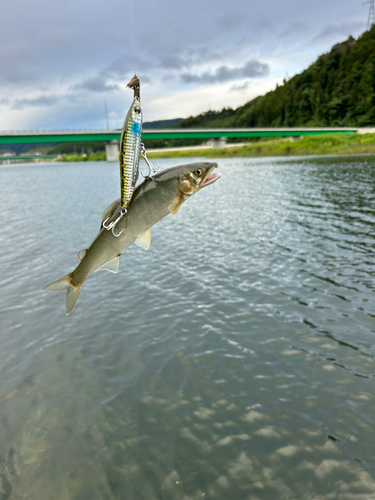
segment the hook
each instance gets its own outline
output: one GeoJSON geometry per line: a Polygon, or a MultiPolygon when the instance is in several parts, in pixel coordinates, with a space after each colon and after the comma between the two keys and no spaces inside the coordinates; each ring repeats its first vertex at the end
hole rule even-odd
{"type": "Polygon", "coordinates": [[[112,232],[113,236],[117,237],[116,238],[120,236],[122,234],[123,230],[122,230],[117,234],[114,232],[115,226],[112,227],[112,232]]]}
{"type": "Polygon", "coordinates": [[[127,212],[127,209],[123,207],[122,207],[119,215],[116,220],[107,224],[107,221],[112,217],[110,216],[106,219],[103,222],[103,227],[107,230],[113,229],[112,230],[112,232],[113,236],[118,237],[120,236],[123,231],[122,229],[117,235],[114,231],[115,227],[117,224],[127,212]]]}
{"type": "Polygon", "coordinates": [[[154,168],[155,172],[157,172],[161,171],[161,167],[157,161],[155,160],[156,165],[157,163],[158,168],[156,168],[158,169],[154,168]]]}
{"type": "Polygon", "coordinates": [[[146,180],[146,178],[150,178],[152,174],[156,174],[155,173],[160,171],[161,169],[161,167],[157,161],[156,162],[156,163],[158,167],[157,169],[154,167],[148,159],[146,153],[145,147],[143,143],[141,145],[141,155],[145,161],[149,169],[148,175],[144,175],[142,171],[141,170],[141,174],[146,180]]]}

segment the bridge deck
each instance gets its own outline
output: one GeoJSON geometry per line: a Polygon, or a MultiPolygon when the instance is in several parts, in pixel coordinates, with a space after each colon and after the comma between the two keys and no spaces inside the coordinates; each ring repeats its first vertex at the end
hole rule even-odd
{"type": "MultiPolygon", "coordinates": [[[[286,137],[327,134],[328,133],[335,133],[354,134],[358,132],[359,128],[243,128],[189,129],[177,128],[175,129],[144,129],[142,135],[144,140],[151,139],[184,139],[188,138],[203,139],[212,139],[224,137],[229,138],[264,137],[286,137]]],[[[44,143],[83,142],[105,141],[120,140],[121,136],[121,130],[115,130],[107,131],[100,130],[96,131],[6,131],[0,132],[0,144],[44,143]]]]}

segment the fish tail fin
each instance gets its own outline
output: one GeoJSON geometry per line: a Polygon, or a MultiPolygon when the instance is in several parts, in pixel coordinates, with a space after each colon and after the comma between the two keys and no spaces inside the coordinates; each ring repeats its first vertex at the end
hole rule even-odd
{"type": "Polygon", "coordinates": [[[53,291],[62,291],[66,290],[66,309],[68,315],[74,307],[82,288],[83,284],[78,285],[74,284],[71,277],[72,273],[71,273],[66,276],[56,281],[51,283],[44,288],[44,290],[53,291]]]}

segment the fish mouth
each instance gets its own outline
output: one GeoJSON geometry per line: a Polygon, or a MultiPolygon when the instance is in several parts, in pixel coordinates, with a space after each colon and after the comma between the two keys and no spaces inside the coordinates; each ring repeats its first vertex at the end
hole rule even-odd
{"type": "Polygon", "coordinates": [[[221,176],[221,174],[219,173],[212,173],[213,169],[218,167],[216,163],[208,172],[201,185],[201,188],[209,185],[212,184],[218,180],[221,176]]]}

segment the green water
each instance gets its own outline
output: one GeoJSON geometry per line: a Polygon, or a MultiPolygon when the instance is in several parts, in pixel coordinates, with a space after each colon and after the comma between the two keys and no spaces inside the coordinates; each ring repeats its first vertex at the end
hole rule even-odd
{"type": "MultiPolygon", "coordinates": [[[[90,244],[98,229],[102,210],[118,196],[118,166],[105,163],[0,166],[1,227],[0,246],[1,323],[0,376],[0,500],[118,500],[190,500],[202,498],[219,500],[320,499],[361,500],[375,498],[374,424],[375,417],[374,360],[375,317],[374,294],[375,248],[375,156],[297,159],[235,159],[218,161],[222,179],[187,201],[175,217],[169,216],[152,228],[152,243],[148,252],[133,246],[121,256],[119,274],[97,273],[87,281],[72,315],[65,316],[64,295],[44,292],[42,286],[70,272],[77,264],[76,252],[90,244]]],[[[175,165],[177,160],[163,161],[164,167],[175,165]]]]}

